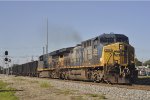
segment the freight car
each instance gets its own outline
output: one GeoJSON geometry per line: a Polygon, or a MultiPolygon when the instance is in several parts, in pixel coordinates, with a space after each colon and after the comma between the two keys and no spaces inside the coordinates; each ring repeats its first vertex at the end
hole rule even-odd
{"type": "Polygon", "coordinates": [[[11,68],[13,69],[9,69],[12,70],[12,74],[14,75],[27,76],[38,76],[37,69],[38,65],[38,61],[32,61],[34,62],[30,62],[23,64],[19,65],[15,65],[11,68]]]}
{"type": "Polygon", "coordinates": [[[39,57],[38,68],[37,70],[39,74],[40,77],[44,74],[51,78],[69,79],[80,80],[85,80],[99,82],[103,82],[103,81],[111,83],[131,83],[136,80],[137,76],[137,72],[135,68],[134,59],[134,52],[135,54],[134,48],[129,44],[129,40],[128,37],[122,34],[103,34],[101,35],[96,37],[82,42],[82,43],[74,47],[65,48],[58,50],[52,52],[48,54],[42,55],[39,57]]]}

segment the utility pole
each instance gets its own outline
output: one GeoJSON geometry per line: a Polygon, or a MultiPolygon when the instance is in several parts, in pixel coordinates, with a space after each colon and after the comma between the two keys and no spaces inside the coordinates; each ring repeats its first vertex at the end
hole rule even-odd
{"type": "Polygon", "coordinates": [[[45,47],[43,47],[43,56],[45,53],[45,47]]]}
{"type": "Polygon", "coordinates": [[[48,35],[48,16],[47,18],[47,45],[46,48],[47,46],[46,51],[47,58],[46,56],[47,60],[47,67],[49,67],[48,60],[48,38],[49,40],[48,35]]]}
{"type": "Polygon", "coordinates": [[[47,43],[46,54],[48,54],[48,17],[47,20],[47,43]]]}
{"type": "Polygon", "coordinates": [[[32,63],[34,60],[32,55],[31,60],[32,63]]]}

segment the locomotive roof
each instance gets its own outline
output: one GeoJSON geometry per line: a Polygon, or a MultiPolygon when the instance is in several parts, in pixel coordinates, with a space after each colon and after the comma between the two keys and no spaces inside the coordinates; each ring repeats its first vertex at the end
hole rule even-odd
{"type": "Polygon", "coordinates": [[[75,47],[67,47],[69,48],[64,48],[54,51],[48,54],[51,56],[58,55],[62,53],[66,53],[71,51],[69,50],[71,50],[75,47]]]}
{"type": "MultiPolygon", "coordinates": [[[[75,47],[67,47],[69,48],[64,48],[57,50],[54,51],[49,53],[48,55],[51,56],[60,55],[58,54],[70,52],[70,50],[71,50],[75,47]]],[[[46,56],[46,54],[42,55],[39,57],[43,56],[46,56]]]]}
{"type": "Polygon", "coordinates": [[[120,37],[129,38],[123,34],[116,34],[112,33],[108,34],[105,33],[101,35],[98,37],[103,38],[115,38],[120,37]]]}
{"type": "Polygon", "coordinates": [[[128,38],[126,35],[122,34],[117,34],[113,33],[107,34],[109,33],[104,33],[94,38],[89,39],[82,42],[82,43],[90,40],[94,40],[98,38],[99,36],[100,40],[102,38],[123,38],[128,39],[128,38]]]}

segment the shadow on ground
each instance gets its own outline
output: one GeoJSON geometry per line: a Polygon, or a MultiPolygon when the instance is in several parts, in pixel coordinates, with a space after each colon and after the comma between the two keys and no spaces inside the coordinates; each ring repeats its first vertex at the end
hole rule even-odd
{"type": "Polygon", "coordinates": [[[12,92],[15,91],[13,92],[20,91],[24,91],[22,90],[0,90],[0,92],[12,92]]]}

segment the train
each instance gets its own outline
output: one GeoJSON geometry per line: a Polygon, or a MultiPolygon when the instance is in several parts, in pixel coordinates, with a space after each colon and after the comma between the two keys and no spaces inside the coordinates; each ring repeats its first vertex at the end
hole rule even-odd
{"type": "Polygon", "coordinates": [[[37,69],[38,67],[38,61],[31,61],[33,62],[29,62],[22,64],[18,65],[18,64],[11,65],[13,66],[8,68],[3,68],[0,72],[2,74],[6,74],[20,76],[26,76],[37,77],[38,75],[37,69]]]}
{"type": "Polygon", "coordinates": [[[130,45],[128,37],[126,35],[122,34],[109,33],[109,34],[105,33],[96,37],[83,41],[75,46],[71,47],[64,48],[57,50],[54,51],[47,54],[44,54],[40,56],[38,61],[35,61],[20,65],[16,65],[11,68],[12,70],[12,74],[15,75],[31,76],[44,77],[55,78],[69,80],[74,80],[89,81],[98,82],[115,83],[128,84],[133,83],[137,80],[138,72],[135,67],[135,63],[134,59],[135,53],[134,47],[130,45]]]}

